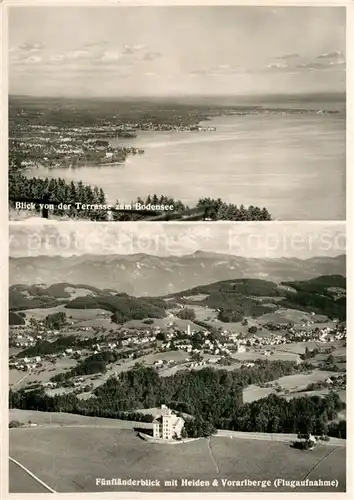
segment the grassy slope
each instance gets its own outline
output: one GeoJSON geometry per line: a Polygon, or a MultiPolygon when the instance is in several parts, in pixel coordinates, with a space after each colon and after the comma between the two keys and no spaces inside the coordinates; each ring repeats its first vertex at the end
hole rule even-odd
{"type": "MultiPolygon", "coordinates": [[[[191,443],[174,446],[155,445],[141,441],[133,432],[121,429],[114,430],[100,425],[94,429],[83,426],[55,428],[45,427],[15,429],[10,432],[10,455],[26,466],[54,489],[60,492],[101,491],[118,491],[119,487],[98,488],[94,483],[95,477],[147,478],[164,480],[178,478],[210,480],[218,477],[236,480],[251,479],[273,479],[279,477],[287,479],[301,479],[309,474],[309,479],[328,478],[339,479],[340,485],[336,491],[345,491],[345,447],[319,446],[309,453],[291,449],[288,443],[247,439],[231,439],[227,437],[212,437],[209,449],[207,440],[203,439],[191,443]],[[217,473],[215,461],[221,473],[217,473]]],[[[187,488],[182,491],[198,491],[198,488],[187,488]]],[[[212,491],[229,491],[222,488],[213,488],[212,491]]],[[[14,484],[10,475],[10,485],[14,484]]],[[[202,487],[199,491],[208,491],[202,487]]]]}

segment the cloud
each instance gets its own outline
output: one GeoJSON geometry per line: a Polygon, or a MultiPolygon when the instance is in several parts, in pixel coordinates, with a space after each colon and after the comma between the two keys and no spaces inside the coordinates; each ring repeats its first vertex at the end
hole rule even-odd
{"type": "Polygon", "coordinates": [[[50,56],[50,62],[57,63],[61,62],[65,59],[65,55],[61,54],[54,54],[50,56]]]}
{"type": "Polygon", "coordinates": [[[42,57],[33,55],[29,57],[22,62],[26,63],[38,63],[42,61],[42,57]]]}
{"type": "Polygon", "coordinates": [[[76,50],[74,51],[68,52],[67,57],[70,60],[76,60],[89,59],[91,56],[91,52],[87,50],[76,50]]]}
{"type": "Polygon", "coordinates": [[[267,68],[272,69],[284,69],[289,67],[285,64],[275,62],[274,64],[274,62],[269,64],[268,63],[267,68]]]}
{"type": "Polygon", "coordinates": [[[345,67],[346,65],[345,61],[341,60],[339,61],[334,61],[316,62],[316,61],[300,64],[297,65],[296,68],[300,69],[311,70],[309,71],[316,70],[329,70],[337,68],[345,67]]]}
{"type": "Polygon", "coordinates": [[[346,67],[346,61],[344,60],[340,60],[336,61],[333,61],[329,62],[329,66],[335,66],[346,67]]]}
{"type": "Polygon", "coordinates": [[[194,76],[201,75],[207,75],[208,73],[209,72],[205,69],[195,69],[197,70],[193,70],[188,74],[192,75],[196,75],[194,76]]]}
{"type": "Polygon", "coordinates": [[[115,62],[122,58],[122,53],[118,51],[105,51],[102,56],[100,60],[103,62],[115,62]]]}
{"type": "Polygon", "coordinates": [[[207,68],[201,68],[193,70],[189,72],[189,76],[203,76],[232,75],[236,75],[240,74],[249,73],[248,69],[240,66],[225,64],[220,64],[220,65],[206,69],[207,68]]]}
{"type": "Polygon", "coordinates": [[[100,40],[102,41],[94,41],[88,42],[84,44],[84,47],[89,48],[97,48],[102,47],[108,44],[108,41],[104,40],[100,40]]]}
{"type": "Polygon", "coordinates": [[[36,52],[44,49],[44,45],[40,42],[35,42],[33,43],[25,43],[18,46],[18,49],[24,52],[36,52]]]}
{"type": "Polygon", "coordinates": [[[344,55],[342,51],[334,51],[332,52],[324,53],[318,56],[317,57],[317,58],[324,59],[343,58],[344,56],[344,55]]]}
{"type": "Polygon", "coordinates": [[[154,52],[150,51],[146,53],[145,53],[143,57],[143,60],[150,61],[155,60],[162,57],[162,54],[158,52],[154,52]]]}
{"type": "Polygon", "coordinates": [[[28,59],[30,55],[37,55],[39,52],[44,50],[44,46],[41,42],[37,42],[29,43],[26,42],[17,46],[11,47],[9,48],[9,52],[10,62],[14,64],[18,64],[26,61],[27,59],[32,62],[32,59],[28,59]]]}
{"type": "Polygon", "coordinates": [[[327,67],[327,64],[318,63],[316,62],[310,62],[306,63],[302,63],[297,65],[296,67],[300,69],[322,69],[327,67]]]}
{"type": "Polygon", "coordinates": [[[131,45],[126,44],[123,48],[123,53],[126,54],[133,54],[140,51],[144,48],[144,45],[139,44],[135,44],[131,45]]]}
{"type": "Polygon", "coordinates": [[[275,59],[287,60],[297,58],[301,57],[300,56],[298,53],[290,53],[292,54],[287,54],[280,56],[279,56],[275,59]]]}

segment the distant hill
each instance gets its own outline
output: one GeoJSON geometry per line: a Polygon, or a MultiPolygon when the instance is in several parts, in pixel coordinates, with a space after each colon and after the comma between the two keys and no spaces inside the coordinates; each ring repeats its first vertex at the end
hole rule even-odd
{"type": "Polygon", "coordinates": [[[112,321],[119,323],[123,323],[133,319],[156,318],[162,318],[166,316],[167,302],[161,299],[144,297],[140,298],[128,296],[127,294],[119,294],[115,293],[111,290],[101,290],[94,287],[82,285],[77,286],[66,283],[60,283],[48,287],[44,286],[38,286],[14,285],[10,287],[9,293],[10,325],[16,325],[25,324],[23,313],[16,313],[19,311],[37,308],[49,308],[64,305],[65,308],[74,309],[103,309],[112,313],[112,321]],[[86,291],[86,293],[79,296],[74,296],[77,290],[86,291]]]}
{"type": "Polygon", "coordinates": [[[274,297],[282,295],[283,293],[279,288],[277,284],[273,282],[259,279],[245,278],[247,279],[235,279],[223,281],[195,287],[189,290],[185,290],[176,294],[171,294],[171,296],[181,297],[190,295],[207,294],[226,294],[252,296],[269,296],[274,297]]]}
{"type": "Polygon", "coordinates": [[[320,293],[331,297],[333,296],[332,289],[346,289],[346,278],[341,275],[329,275],[325,276],[319,276],[319,277],[304,281],[297,281],[285,282],[281,284],[288,286],[300,292],[309,292],[320,293]]]}
{"type": "Polygon", "coordinates": [[[154,298],[137,298],[129,296],[125,294],[117,294],[119,295],[97,296],[93,296],[79,297],[68,303],[65,307],[72,309],[104,309],[112,312],[112,321],[119,323],[123,323],[133,319],[156,318],[162,318],[166,316],[167,303],[165,301],[154,298]]]}
{"type": "Polygon", "coordinates": [[[49,285],[68,282],[78,285],[89,281],[91,285],[100,289],[112,289],[134,296],[161,296],[207,284],[232,279],[251,278],[271,281],[277,283],[281,282],[306,280],[325,275],[346,275],[346,259],[344,255],[333,257],[317,257],[305,260],[291,258],[269,259],[249,259],[237,256],[203,252],[198,252],[189,255],[162,257],[144,254],[125,255],[90,255],[66,257],[51,257],[47,256],[10,258],[10,284],[21,283],[28,285],[45,283],[49,285]]]}
{"type": "Polygon", "coordinates": [[[218,318],[225,322],[234,322],[241,321],[245,317],[257,317],[280,308],[286,308],[302,310],[306,312],[313,312],[342,320],[346,319],[346,299],[345,295],[346,279],[341,275],[320,276],[314,279],[305,281],[291,281],[278,284],[269,281],[256,279],[228,280],[197,287],[175,294],[171,294],[170,297],[175,297],[185,304],[204,305],[218,311],[218,318]],[[200,300],[195,300],[194,296],[201,296],[200,300]],[[338,295],[338,289],[343,292],[338,295]]]}
{"type": "MultiPolygon", "coordinates": [[[[199,286],[176,293],[158,297],[134,297],[124,293],[113,293],[81,285],[76,287],[67,283],[60,283],[51,287],[39,286],[14,285],[10,287],[9,304],[11,312],[34,308],[44,308],[62,305],[69,309],[103,309],[112,313],[112,321],[119,323],[124,323],[133,319],[156,318],[162,318],[166,316],[166,309],[173,307],[176,302],[186,305],[197,306],[206,306],[211,309],[217,311],[219,320],[226,322],[236,322],[241,321],[246,317],[257,317],[280,308],[287,308],[317,313],[342,320],[346,318],[346,281],[344,277],[339,275],[329,275],[303,281],[289,281],[278,284],[270,281],[257,279],[236,279],[217,282],[199,286]],[[73,296],[77,288],[87,292],[79,296],[73,296]],[[69,297],[57,297],[57,295],[69,295],[69,297]]],[[[11,316],[14,322],[22,319],[11,316]]]]}
{"type": "Polygon", "coordinates": [[[324,314],[332,318],[338,318],[341,320],[346,320],[346,279],[340,275],[332,275],[319,277],[306,281],[297,281],[282,283],[287,286],[296,291],[294,292],[286,293],[286,298],[280,303],[285,306],[302,310],[314,312],[318,314],[324,314]]]}
{"type": "Polygon", "coordinates": [[[117,292],[113,290],[101,290],[98,288],[87,285],[74,285],[67,283],[57,283],[49,286],[43,285],[30,285],[18,284],[10,286],[9,291],[9,306],[11,311],[16,311],[35,308],[54,307],[61,304],[66,303],[70,300],[81,296],[105,296],[117,292]]]}

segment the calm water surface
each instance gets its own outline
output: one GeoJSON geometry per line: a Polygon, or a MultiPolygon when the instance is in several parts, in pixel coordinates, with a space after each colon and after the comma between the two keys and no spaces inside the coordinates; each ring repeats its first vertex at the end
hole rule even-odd
{"type": "Polygon", "coordinates": [[[275,219],[320,220],[345,219],[345,118],[341,115],[296,114],[292,115],[263,114],[265,115],[226,116],[218,117],[205,123],[218,129],[214,132],[140,132],[136,139],[110,141],[115,145],[126,144],[145,149],[145,155],[130,157],[124,165],[97,167],[82,167],[74,169],[48,169],[40,166],[26,175],[45,177],[60,177],[103,187],[109,202],[119,201],[128,203],[140,196],[144,198],[148,194],[167,195],[180,199],[191,206],[201,197],[221,197],[224,201],[238,204],[266,206],[275,219]]]}

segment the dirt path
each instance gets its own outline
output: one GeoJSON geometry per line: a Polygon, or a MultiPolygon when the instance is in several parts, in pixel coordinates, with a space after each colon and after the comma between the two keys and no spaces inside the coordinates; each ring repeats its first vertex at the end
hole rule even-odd
{"type": "Polygon", "coordinates": [[[210,437],[208,438],[207,439],[207,443],[209,452],[212,460],[215,466],[217,474],[218,475],[220,474],[220,470],[217,462],[214,456],[211,446],[211,441],[210,437]]]}
{"type": "Polygon", "coordinates": [[[309,471],[304,478],[305,481],[316,468],[320,465],[331,455],[338,449],[336,446],[335,448],[331,450],[314,465],[309,471]]]}
{"type": "Polygon", "coordinates": [[[14,387],[18,385],[24,380],[31,374],[31,370],[29,370],[23,377],[12,385],[12,387],[14,387]]]}

